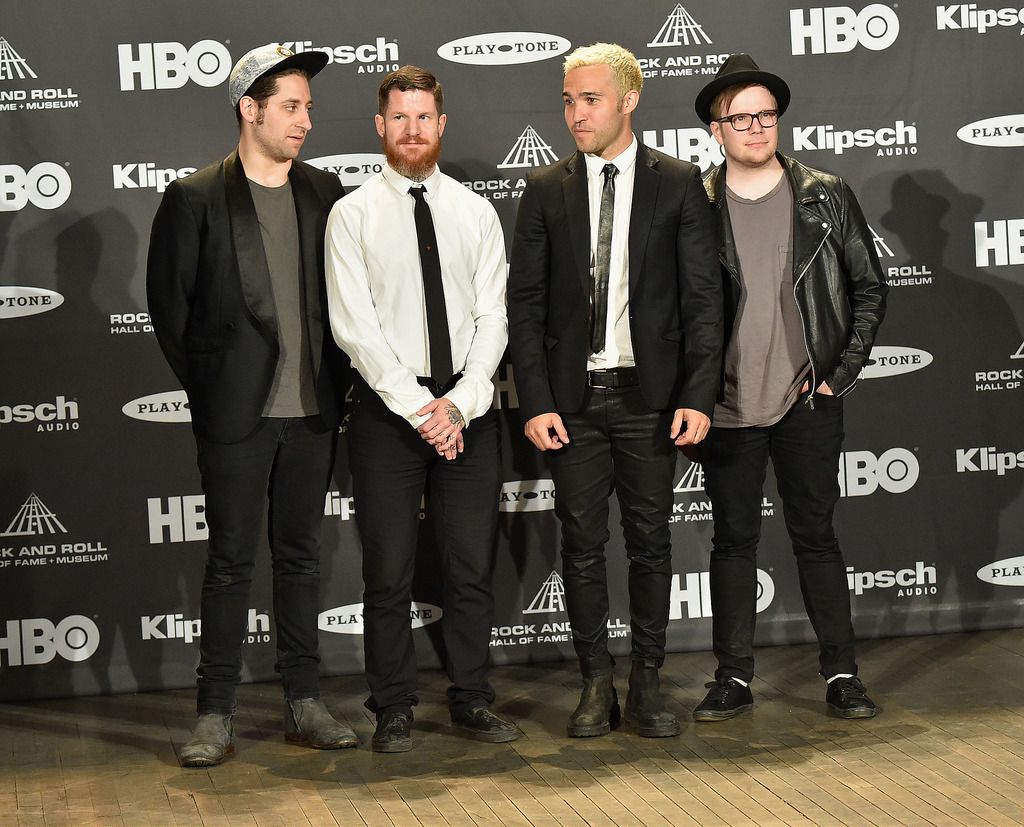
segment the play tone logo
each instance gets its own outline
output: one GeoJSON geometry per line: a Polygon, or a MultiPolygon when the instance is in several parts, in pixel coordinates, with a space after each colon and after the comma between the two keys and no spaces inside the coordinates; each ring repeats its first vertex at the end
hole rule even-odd
{"type": "Polygon", "coordinates": [[[540,61],[559,56],[571,48],[571,42],[565,38],[557,35],[533,32],[500,32],[474,35],[450,41],[438,47],[437,53],[441,58],[455,63],[488,66],[520,64],[540,61]]]}
{"type": "MultiPolygon", "coordinates": [[[[321,612],[318,616],[318,628],[322,631],[338,634],[357,635],[364,635],[363,603],[354,603],[321,612]]],[[[442,608],[428,603],[415,601],[410,604],[410,625],[412,629],[421,628],[441,620],[443,616],[442,608]]]]}

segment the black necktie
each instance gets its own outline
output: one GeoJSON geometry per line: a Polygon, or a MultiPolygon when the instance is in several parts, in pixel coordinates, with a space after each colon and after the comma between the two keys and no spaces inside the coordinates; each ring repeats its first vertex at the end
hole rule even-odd
{"type": "Polygon", "coordinates": [[[608,163],[603,168],[604,182],[600,206],[598,233],[593,279],[591,345],[592,352],[597,353],[605,349],[608,294],[615,187],[614,180],[618,170],[614,164],[608,163]]]}
{"type": "Polygon", "coordinates": [[[411,187],[409,191],[415,201],[414,214],[421,264],[426,312],[431,377],[442,391],[453,374],[453,366],[445,300],[435,232],[430,209],[424,198],[425,187],[411,187]]]}

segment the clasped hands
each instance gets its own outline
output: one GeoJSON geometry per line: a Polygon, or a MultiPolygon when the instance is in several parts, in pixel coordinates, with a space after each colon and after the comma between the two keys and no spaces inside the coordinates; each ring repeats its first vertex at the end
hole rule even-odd
{"type": "Polygon", "coordinates": [[[448,460],[452,460],[464,450],[464,440],[462,432],[466,424],[462,413],[446,396],[433,400],[415,413],[419,416],[430,416],[417,429],[422,438],[436,449],[438,454],[448,460]]]}

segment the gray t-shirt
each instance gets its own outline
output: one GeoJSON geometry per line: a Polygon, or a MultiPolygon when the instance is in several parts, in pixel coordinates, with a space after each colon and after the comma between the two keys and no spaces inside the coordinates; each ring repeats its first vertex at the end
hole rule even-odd
{"type": "Polygon", "coordinates": [[[290,182],[275,188],[266,187],[250,180],[249,184],[255,205],[271,280],[279,332],[280,353],[271,390],[263,412],[265,417],[304,417],[319,413],[309,355],[308,333],[305,320],[302,271],[297,220],[290,182]]]}
{"type": "Polygon", "coordinates": [[[713,423],[718,427],[769,426],[780,420],[795,402],[808,371],[809,363],[794,291],[792,228],[794,195],[784,174],[776,187],[759,199],[747,200],[726,189],[728,216],[732,226],[740,268],[742,297],[725,357],[724,402],[716,406],[713,423]]]}

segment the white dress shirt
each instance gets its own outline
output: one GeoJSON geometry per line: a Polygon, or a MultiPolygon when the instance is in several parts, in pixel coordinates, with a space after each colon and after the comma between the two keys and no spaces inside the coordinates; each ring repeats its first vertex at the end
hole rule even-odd
{"type": "Polygon", "coordinates": [[[629,286],[628,279],[628,240],[635,174],[635,164],[638,144],[634,134],[631,144],[615,158],[609,161],[596,155],[585,155],[588,182],[591,240],[591,273],[596,256],[601,200],[604,184],[603,168],[608,163],[612,163],[619,169],[615,179],[615,192],[609,275],[605,348],[588,358],[588,370],[612,368],[635,365],[630,334],[628,307],[629,286]]]}
{"type": "MultiPolygon", "coordinates": [[[[414,216],[414,200],[408,190],[417,184],[386,166],[383,171],[334,204],[329,217],[325,242],[327,289],[331,325],[334,337],[368,385],[378,393],[387,407],[415,427],[428,419],[415,413],[435,398],[416,378],[430,375],[428,336],[422,274],[414,216]]],[[[502,229],[493,205],[437,169],[423,182],[434,225],[442,274],[454,372],[463,376],[446,396],[459,409],[467,423],[489,410],[493,402],[492,378],[507,344],[506,290],[507,270],[502,229]]]]}

